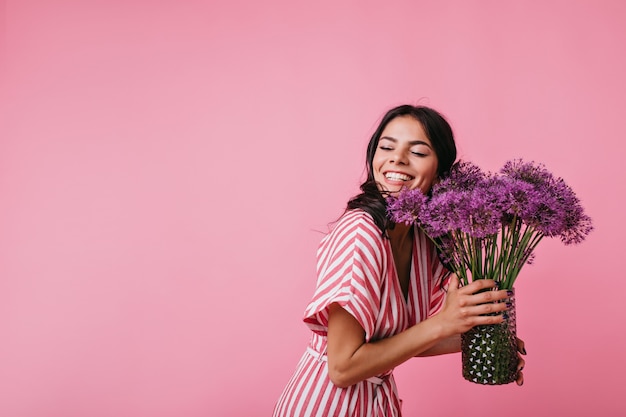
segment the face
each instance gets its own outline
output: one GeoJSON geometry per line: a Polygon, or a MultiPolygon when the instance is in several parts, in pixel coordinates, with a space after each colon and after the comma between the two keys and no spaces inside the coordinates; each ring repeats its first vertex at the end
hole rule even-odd
{"type": "Polygon", "coordinates": [[[435,152],[420,122],[409,116],[399,116],[390,121],[382,132],[372,163],[373,175],[378,184],[381,191],[387,191],[393,193],[397,193],[403,188],[413,189],[418,188],[425,194],[429,191],[437,177],[438,160],[435,152]]]}

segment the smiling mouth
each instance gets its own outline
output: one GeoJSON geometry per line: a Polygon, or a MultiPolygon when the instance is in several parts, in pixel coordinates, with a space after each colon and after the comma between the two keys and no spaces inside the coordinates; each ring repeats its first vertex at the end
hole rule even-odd
{"type": "Polygon", "coordinates": [[[392,181],[409,181],[415,178],[409,175],[396,172],[388,172],[384,174],[385,178],[392,181]]]}

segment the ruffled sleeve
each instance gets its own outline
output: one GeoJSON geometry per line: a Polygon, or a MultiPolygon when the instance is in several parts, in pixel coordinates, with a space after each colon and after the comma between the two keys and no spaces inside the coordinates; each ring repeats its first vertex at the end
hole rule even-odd
{"type": "Polygon", "coordinates": [[[380,230],[376,225],[370,215],[360,210],[354,210],[346,213],[338,222],[329,235],[325,236],[320,244],[317,254],[317,285],[313,298],[305,310],[304,321],[312,331],[323,336],[327,335],[328,319],[328,309],[331,303],[337,303],[354,317],[365,331],[365,340],[369,341],[373,334],[381,303],[381,281],[386,275],[387,256],[380,230]]]}

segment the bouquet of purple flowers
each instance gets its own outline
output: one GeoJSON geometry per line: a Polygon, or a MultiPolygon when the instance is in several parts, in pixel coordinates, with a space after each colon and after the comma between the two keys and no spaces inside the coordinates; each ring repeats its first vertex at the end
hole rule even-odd
{"type": "Polygon", "coordinates": [[[399,194],[388,198],[388,210],[391,217],[397,223],[418,224],[436,244],[444,262],[457,274],[464,285],[475,279],[490,278],[497,281],[501,289],[512,289],[522,266],[533,261],[533,251],[543,237],[559,237],[565,245],[582,242],[593,228],[590,217],[586,215],[575,193],[563,180],[552,175],[543,165],[514,160],[506,163],[498,173],[486,173],[472,163],[462,162],[455,164],[449,175],[433,187],[431,196],[426,196],[419,190],[402,190],[399,194]]]}
{"type": "Polygon", "coordinates": [[[559,237],[565,245],[582,242],[593,228],[591,220],[585,213],[573,190],[560,178],[554,177],[543,165],[514,160],[506,163],[498,173],[485,173],[472,163],[462,162],[455,164],[449,175],[433,187],[430,197],[417,190],[403,190],[396,196],[388,197],[388,212],[396,223],[418,224],[435,243],[443,261],[460,279],[464,286],[476,279],[490,278],[498,282],[500,289],[511,289],[512,295],[508,300],[511,306],[505,319],[501,324],[476,326],[460,336],[464,378],[475,383],[495,385],[513,382],[517,376],[517,351],[515,299],[513,286],[522,267],[533,260],[533,251],[543,237],[559,237]]]}

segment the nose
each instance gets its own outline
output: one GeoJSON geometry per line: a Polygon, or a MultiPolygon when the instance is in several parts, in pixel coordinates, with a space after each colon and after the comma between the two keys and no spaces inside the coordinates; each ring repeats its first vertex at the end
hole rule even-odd
{"type": "Polygon", "coordinates": [[[408,157],[407,153],[404,149],[400,149],[399,147],[395,149],[395,150],[390,161],[391,162],[398,164],[404,165],[408,163],[408,157]]]}

